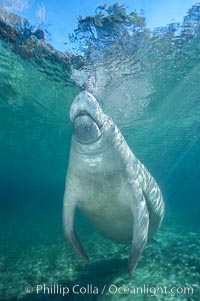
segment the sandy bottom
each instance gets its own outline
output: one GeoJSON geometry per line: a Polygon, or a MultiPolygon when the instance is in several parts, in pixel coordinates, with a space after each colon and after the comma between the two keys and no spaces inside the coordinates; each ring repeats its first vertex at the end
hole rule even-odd
{"type": "Polygon", "coordinates": [[[195,228],[176,225],[164,224],[157,234],[157,241],[148,244],[133,275],[129,277],[127,271],[129,246],[118,245],[102,237],[94,231],[85,233],[84,229],[79,229],[81,240],[90,258],[90,263],[86,267],[67,244],[63,236],[62,229],[47,225],[42,228],[37,225],[30,227],[18,228],[13,226],[5,229],[1,227],[0,238],[0,300],[71,300],[111,301],[116,300],[178,300],[185,301],[200,300],[200,235],[195,228]]]}

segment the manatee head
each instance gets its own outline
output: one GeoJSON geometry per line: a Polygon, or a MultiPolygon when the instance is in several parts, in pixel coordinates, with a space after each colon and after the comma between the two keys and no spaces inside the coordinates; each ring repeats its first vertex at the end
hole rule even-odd
{"type": "Polygon", "coordinates": [[[108,135],[109,130],[114,128],[114,124],[112,120],[108,116],[104,114],[100,106],[97,101],[93,95],[86,91],[81,91],[75,98],[71,106],[70,111],[70,119],[72,123],[73,127],[73,135],[76,141],[78,141],[80,144],[89,145],[97,143],[108,135]]]}

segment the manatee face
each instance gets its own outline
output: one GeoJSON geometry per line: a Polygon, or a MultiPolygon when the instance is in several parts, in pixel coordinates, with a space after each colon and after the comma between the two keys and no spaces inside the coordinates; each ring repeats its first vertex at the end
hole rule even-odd
{"type": "Polygon", "coordinates": [[[100,142],[103,136],[105,140],[106,135],[113,126],[114,124],[112,120],[107,116],[103,112],[101,108],[96,100],[93,95],[85,91],[83,91],[75,98],[71,106],[70,111],[70,117],[73,127],[74,133],[74,137],[80,144],[89,145],[95,145],[96,142],[100,142]]]}
{"type": "Polygon", "coordinates": [[[101,131],[98,125],[95,121],[88,113],[84,112],[80,112],[75,118],[73,122],[74,134],[75,138],[81,143],[85,144],[90,143],[92,143],[98,140],[101,136],[101,131]]]}

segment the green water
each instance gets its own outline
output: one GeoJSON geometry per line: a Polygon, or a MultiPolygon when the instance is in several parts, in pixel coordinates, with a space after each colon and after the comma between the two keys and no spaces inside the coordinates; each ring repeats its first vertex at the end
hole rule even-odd
{"type": "Polygon", "coordinates": [[[140,79],[135,78],[129,82],[121,76],[120,86],[112,88],[112,95],[106,90],[99,97],[105,112],[113,117],[131,148],[137,156],[153,174],[160,186],[166,203],[166,215],[164,223],[157,235],[158,243],[150,243],[146,248],[135,272],[132,277],[128,277],[127,265],[129,246],[118,245],[104,238],[78,212],[76,220],[79,236],[91,260],[89,265],[85,266],[65,241],[62,228],[62,200],[69,153],[72,130],[69,118],[69,107],[80,88],[70,79],[70,73],[58,63],[45,61],[39,65],[31,59],[23,59],[12,51],[8,43],[0,41],[0,167],[0,300],[63,300],[62,294],[58,293],[37,292],[37,285],[68,287],[70,291],[63,299],[68,300],[178,300],[200,300],[199,281],[200,236],[199,231],[199,209],[200,145],[199,138],[200,128],[199,117],[200,113],[199,84],[200,73],[199,54],[199,40],[198,36],[191,42],[185,44],[180,51],[168,49],[163,53],[160,49],[167,44],[159,46],[161,57],[156,62],[154,52],[149,52],[148,61],[144,62],[145,78],[143,72],[140,79]],[[173,294],[160,291],[156,294],[150,293],[132,294],[108,292],[111,285],[124,289],[136,287],[160,287],[175,288],[192,287],[192,291],[184,293],[181,289],[173,294]],[[127,109],[126,98],[120,98],[121,91],[134,86],[136,82],[140,87],[139,92],[145,101],[139,105],[135,103],[127,109]],[[74,285],[87,286],[89,283],[99,290],[98,296],[94,292],[72,293],[74,285]],[[34,287],[29,292],[27,287],[34,287]],[[101,294],[105,286],[105,293],[101,294]]]}

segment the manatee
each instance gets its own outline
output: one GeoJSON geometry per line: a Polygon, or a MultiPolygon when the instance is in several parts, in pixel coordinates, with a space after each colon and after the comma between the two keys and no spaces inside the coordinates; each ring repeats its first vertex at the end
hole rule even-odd
{"type": "Polygon", "coordinates": [[[116,242],[124,244],[131,244],[131,248],[129,256],[128,269],[130,274],[134,271],[147,242],[152,238],[158,229],[163,219],[164,213],[164,203],[162,194],[157,183],[142,163],[136,157],[130,149],[121,133],[112,119],[105,114],[94,96],[86,91],[82,91],[75,98],[70,109],[70,117],[73,127],[69,163],[67,173],[63,204],[63,224],[65,236],[75,251],[85,262],[89,261],[88,257],[76,233],[74,219],[76,207],[85,215],[101,234],[110,239],[116,242]]]}

